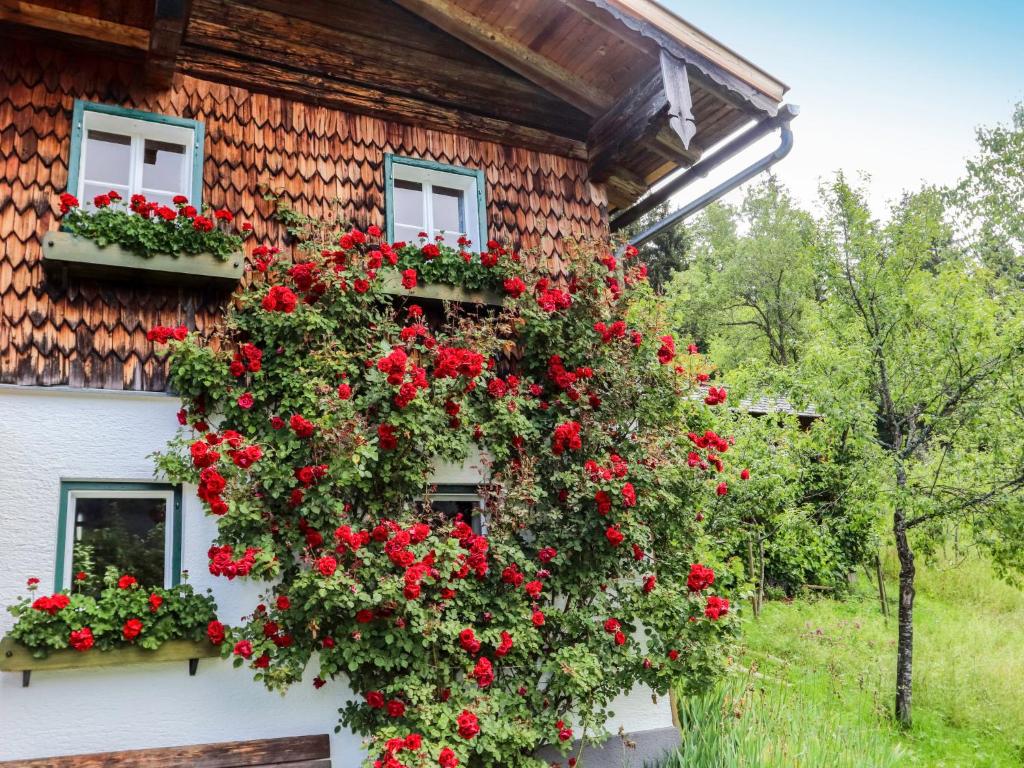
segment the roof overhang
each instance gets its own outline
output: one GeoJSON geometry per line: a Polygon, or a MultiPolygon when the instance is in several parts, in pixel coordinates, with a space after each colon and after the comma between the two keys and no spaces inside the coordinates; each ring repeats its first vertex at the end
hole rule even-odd
{"type": "MultiPolygon", "coordinates": [[[[452,124],[444,112],[466,114],[460,125],[468,134],[589,160],[592,181],[605,185],[610,212],[624,210],[669,174],[699,162],[705,151],[751,123],[775,117],[788,87],[734,51],[651,0],[385,0],[375,1],[407,10],[552,96],[552,105],[565,105],[563,121],[548,118],[543,126],[537,125],[537,105],[518,116],[484,100],[474,116],[465,105],[426,100],[416,114],[425,126],[443,128],[452,124]]],[[[107,0],[99,7],[60,0],[0,0],[0,22],[37,34],[42,40],[61,36],[75,45],[139,60],[147,80],[155,87],[167,87],[183,60],[192,57],[184,71],[206,77],[244,80],[259,63],[264,81],[273,80],[275,62],[250,62],[233,74],[213,64],[205,70],[196,70],[196,56],[185,52],[198,26],[207,26],[216,5],[208,0],[107,0]]],[[[345,82],[345,70],[322,64],[307,80],[322,84],[320,100],[329,103],[326,86],[345,82]]],[[[299,14],[286,3],[258,0],[250,5],[256,13],[299,14]]],[[[432,73],[423,71],[419,86],[408,93],[391,91],[394,97],[419,99],[432,73]]],[[[343,19],[347,2],[359,6],[361,0],[337,0],[329,6],[343,19]]],[[[363,80],[357,84],[367,92],[376,84],[363,80]]],[[[344,101],[345,88],[335,88],[339,103],[344,101]]],[[[471,76],[463,81],[467,90],[474,88],[471,76]]],[[[289,60],[292,69],[303,66],[300,60],[289,60]]],[[[284,34],[292,27],[284,22],[279,29],[284,34]]],[[[381,56],[396,54],[385,46],[381,56]]]]}

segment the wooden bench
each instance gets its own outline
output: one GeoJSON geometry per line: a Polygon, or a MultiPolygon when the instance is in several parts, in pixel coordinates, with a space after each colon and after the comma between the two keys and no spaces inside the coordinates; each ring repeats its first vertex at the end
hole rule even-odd
{"type": "Polygon", "coordinates": [[[0,762],[0,768],[267,768],[272,766],[287,768],[331,768],[329,735],[308,736],[229,742],[55,757],[0,762]]]}

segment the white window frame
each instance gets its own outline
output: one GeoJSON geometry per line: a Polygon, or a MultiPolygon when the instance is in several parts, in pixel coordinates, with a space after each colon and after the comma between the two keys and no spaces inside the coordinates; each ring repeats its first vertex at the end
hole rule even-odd
{"type": "Polygon", "coordinates": [[[75,541],[75,532],[78,528],[77,511],[77,499],[82,498],[123,498],[164,499],[166,506],[164,553],[164,588],[170,588],[178,582],[174,571],[174,548],[175,542],[174,527],[176,494],[174,489],[160,490],[113,490],[99,488],[95,489],[65,489],[66,496],[67,512],[65,539],[63,546],[63,583],[58,585],[58,589],[68,589],[72,586],[73,572],[73,548],[75,541]]]}
{"type": "Polygon", "coordinates": [[[465,493],[457,492],[447,493],[442,490],[445,486],[440,484],[438,492],[430,495],[431,502],[457,501],[462,501],[473,502],[479,511],[474,513],[471,520],[467,521],[480,535],[487,535],[488,531],[488,517],[485,510],[485,505],[483,500],[479,493],[465,493]]]}
{"type": "Polygon", "coordinates": [[[470,251],[479,252],[485,249],[487,238],[486,214],[483,197],[483,171],[388,154],[385,158],[386,172],[386,203],[390,209],[387,214],[389,228],[388,237],[392,240],[398,239],[394,230],[399,226],[413,228],[427,233],[430,243],[438,234],[465,235],[471,242],[470,251]],[[454,232],[434,227],[433,204],[433,190],[435,186],[462,191],[465,232],[454,232]],[[422,210],[423,224],[398,221],[394,206],[395,191],[393,184],[398,180],[422,185],[422,210]]]}
{"type": "Polygon", "coordinates": [[[82,120],[81,143],[79,149],[79,168],[76,195],[83,205],[91,205],[91,199],[86,200],[84,194],[85,184],[108,185],[110,181],[85,178],[88,165],[88,134],[91,129],[131,137],[127,199],[133,194],[142,194],[148,197],[158,194],[172,196],[180,194],[188,197],[191,204],[198,208],[200,203],[192,198],[195,187],[195,154],[196,132],[194,128],[90,110],[84,110],[82,120]],[[142,189],[144,147],[146,139],[175,143],[185,147],[180,190],[142,189]]]}

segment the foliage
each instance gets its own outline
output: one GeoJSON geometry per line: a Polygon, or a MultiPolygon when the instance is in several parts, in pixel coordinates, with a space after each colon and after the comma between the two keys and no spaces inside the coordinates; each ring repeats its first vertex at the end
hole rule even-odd
{"type": "Polygon", "coordinates": [[[877,518],[875,472],[862,460],[866,442],[855,431],[838,427],[831,419],[819,419],[804,429],[794,415],[776,414],[754,418],[741,408],[731,415],[729,430],[736,442],[731,461],[750,472],[750,480],[736,485],[729,504],[708,515],[707,530],[722,551],[743,564],[746,579],[760,592],[794,595],[807,583],[840,592],[846,589],[848,574],[869,558],[877,546],[876,522],[877,518]]]}
{"type": "Polygon", "coordinates": [[[815,256],[816,226],[812,217],[795,206],[787,191],[771,176],[750,188],[739,210],[724,204],[711,205],[690,229],[693,240],[690,268],[676,275],[669,291],[677,330],[709,350],[716,363],[731,371],[747,363],[759,366],[762,359],[783,366],[797,362],[805,335],[803,318],[819,296],[820,284],[815,256]]]}
{"type": "Polygon", "coordinates": [[[187,582],[171,588],[143,587],[130,575],[107,568],[97,595],[90,594],[96,577],[82,572],[76,574],[73,589],[33,598],[39,579],[29,579],[29,594],[8,608],[17,621],[7,635],[33,650],[34,657],[43,658],[52,651],[72,648],[84,652],[94,648],[99,652],[132,645],[153,651],[169,640],[201,640],[206,637],[209,623],[216,619],[216,606],[211,596],[197,594],[187,582]]]}
{"type": "Polygon", "coordinates": [[[678,707],[682,742],[678,750],[651,768],[790,768],[794,766],[828,766],[832,768],[888,768],[903,765],[903,751],[885,737],[856,722],[852,723],[826,704],[795,695],[782,686],[759,675],[755,668],[742,675],[738,673],[714,689],[703,694],[681,698],[678,707]]]}
{"type": "MultiPolygon", "coordinates": [[[[688,230],[681,224],[667,229],[650,241],[639,247],[640,257],[647,266],[649,283],[655,291],[662,292],[671,281],[676,272],[686,269],[689,265],[692,238],[688,230]]],[[[655,225],[672,213],[669,203],[662,203],[644,215],[634,224],[622,230],[622,234],[628,239],[655,225]]]]}
{"type": "Polygon", "coordinates": [[[1024,207],[1020,204],[1024,196],[1024,102],[1017,105],[1010,124],[979,128],[977,134],[979,153],[967,162],[965,178],[947,195],[955,206],[962,234],[970,249],[987,269],[1015,282],[1019,286],[1024,286],[1024,207]]]}
{"type": "MultiPolygon", "coordinates": [[[[1024,641],[1024,592],[998,579],[982,549],[957,549],[953,538],[941,543],[932,556],[921,558],[918,568],[917,629],[914,729],[894,728],[889,709],[895,674],[893,623],[879,612],[874,581],[860,577],[852,594],[844,600],[806,599],[768,604],[758,621],[744,623],[742,664],[757,667],[763,683],[777,685],[796,711],[809,711],[806,720],[827,726],[832,719],[860,732],[866,744],[882,739],[902,751],[902,764],[914,768],[948,768],[952,766],[976,766],[980,768],[1016,768],[1024,755],[1024,641]]],[[[794,754],[799,754],[804,736],[798,723],[778,733],[789,740],[794,754]]],[[[899,567],[895,553],[890,547],[883,561],[892,592],[899,567]]]]}
{"type": "Polygon", "coordinates": [[[67,193],[61,195],[62,229],[95,242],[101,247],[116,244],[144,258],[149,258],[156,254],[193,255],[208,252],[222,262],[242,250],[242,237],[219,227],[217,222],[231,223],[233,215],[225,209],[216,210],[208,216],[200,213],[183,195],[174,197],[174,208],[147,200],[141,195],[133,195],[128,204],[115,191],[95,197],[92,211],[81,208],[77,199],[67,193]]]}
{"type": "MultiPolygon", "coordinates": [[[[514,253],[491,248],[507,301],[501,313],[472,315],[454,308],[427,327],[422,309],[382,293],[380,266],[414,254],[380,241],[380,230],[346,232],[328,247],[326,227],[314,227],[297,264],[257,260],[267,276],[240,294],[222,335],[202,340],[179,329],[154,328],[150,337],[171,343],[171,383],[187,405],[178,416],[185,428],[157,463],[173,481],[196,482],[209,512],[218,516],[219,538],[211,551],[211,573],[267,579],[275,584],[244,625],[230,630],[234,656],[273,690],[297,683],[310,662],[318,666],[317,687],[344,676],[358,697],[341,708],[342,722],[370,739],[368,765],[535,766],[538,746],[602,740],[611,700],[641,683],[664,695],[676,683],[696,690],[715,678],[732,622],[728,601],[712,593],[713,573],[694,563],[706,544],[693,510],[729,504],[727,474],[688,466],[686,428],[707,436],[701,452],[727,452],[728,441],[714,433],[716,414],[693,397],[696,361],[679,354],[631,252],[620,278],[615,258],[599,245],[565,245],[562,262],[573,274],[563,283],[541,269],[528,275],[514,253]],[[478,455],[486,473],[486,535],[430,510],[430,477],[436,461],[465,462],[478,455]]],[[[427,271],[427,253],[411,268],[427,271]]]]}

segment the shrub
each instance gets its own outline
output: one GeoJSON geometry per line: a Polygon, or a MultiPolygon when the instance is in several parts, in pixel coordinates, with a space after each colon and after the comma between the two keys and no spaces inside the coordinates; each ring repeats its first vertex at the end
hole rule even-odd
{"type": "Polygon", "coordinates": [[[622,264],[600,245],[565,246],[568,276],[526,271],[515,255],[494,243],[473,263],[501,278],[507,306],[495,315],[455,310],[428,326],[420,307],[381,292],[382,272],[396,266],[427,274],[436,253],[393,248],[374,227],[329,238],[316,226],[298,261],[288,263],[260,245],[256,267],[267,274],[241,293],[222,333],[202,339],[181,329],[154,328],[151,338],[170,344],[171,382],[186,404],[178,416],[184,429],[157,463],[173,480],[195,482],[208,511],[218,517],[219,539],[210,552],[212,573],[265,579],[274,583],[245,624],[229,631],[235,660],[274,690],[297,683],[310,663],[317,668],[316,687],[344,676],[356,695],[341,709],[341,723],[368,737],[368,766],[538,766],[537,747],[601,740],[611,701],[640,683],[663,695],[678,681],[695,690],[715,678],[732,624],[729,602],[714,593],[710,571],[687,583],[704,544],[695,509],[728,503],[727,478],[713,466],[730,443],[713,432],[715,414],[694,397],[694,366],[666,334],[634,252],[622,264]],[[431,510],[429,480],[435,460],[464,462],[473,447],[484,455],[487,533],[431,510]],[[698,430],[712,465],[689,467],[687,427],[698,430]]]}

